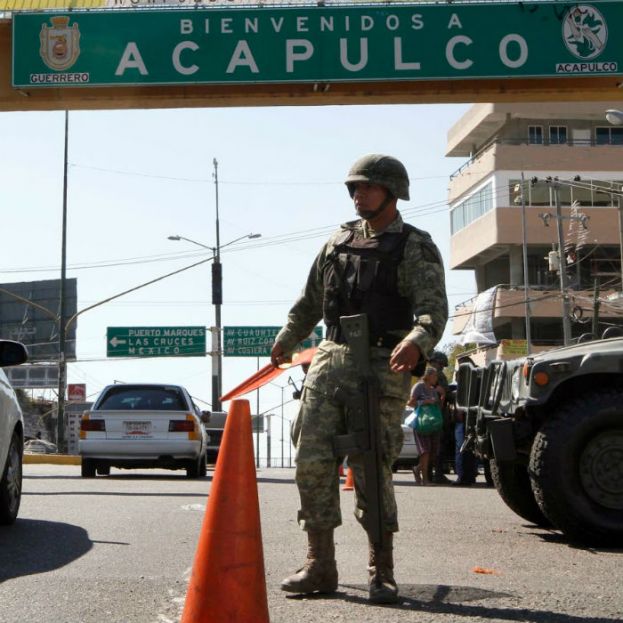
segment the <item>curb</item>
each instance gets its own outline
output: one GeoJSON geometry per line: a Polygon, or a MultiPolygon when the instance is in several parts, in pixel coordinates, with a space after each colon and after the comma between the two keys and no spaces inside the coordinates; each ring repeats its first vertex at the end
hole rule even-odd
{"type": "Polygon", "coordinates": [[[66,455],[44,454],[23,454],[23,464],[49,464],[72,465],[81,465],[81,457],[76,455],[66,455]]]}

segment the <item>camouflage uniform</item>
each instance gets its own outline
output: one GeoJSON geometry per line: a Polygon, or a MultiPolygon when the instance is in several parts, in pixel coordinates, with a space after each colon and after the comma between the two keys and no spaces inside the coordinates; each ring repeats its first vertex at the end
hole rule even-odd
{"type": "MultiPolygon", "coordinates": [[[[333,399],[335,388],[357,391],[359,376],[347,345],[323,340],[305,378],[300,410],[292,429],[292,439],[296,447],[296,481],[302,501],[297,520],[305,531],[331,529],[341,524],[338,470],[339,458],[334,457],[332,442],[335,435],[345,433],[344,408],[333,399]]],[[[415,318],[412,330],[397,334],[397,338],[406,338],[419,347],[423,357],[427,356],[442,335],[448,315],[442,260],[436,247],[427,233],[416,229],[409,234],[398,270],[398,292],[411,303],[415,318]]],[[[391,467],[400,452],[403,440],[401,424],[404,407],[409,395],[410,373],[394,373],[389,369],[390,348],[371,347],[371,363],[380,383],[381,434],[384,453],[383,462],[383,491],[384,525],[388,532],[398,531],[396,504],[393,489],[391,467]]],[[[308,336],[323,316],[323,272],[327,256],[331,252],[346,226],[342,226],[326,243],[313,264],[304,290],[290,311],[287,323],[275,339],[289,353],[300,341],[308,336]]],[[[363,468],[360,456],[348,457],[349,466],[353,467],[356,504],[355,514],[365,529],[367,503],[365,498],[363,468]]],[[[404,229],[400,213],[384,232],[377,234],[364,219],[355,225],[366,238],[388,232],[400,232],[404,229]]]]}

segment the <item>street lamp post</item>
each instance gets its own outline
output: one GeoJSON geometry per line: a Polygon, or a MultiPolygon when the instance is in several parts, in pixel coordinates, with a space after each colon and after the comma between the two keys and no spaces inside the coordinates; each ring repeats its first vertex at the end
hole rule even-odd
{"type": "MultiPolygon", "coordinates": [[[[218,209],[217,207],[216,228],[217,247],[211,247],[199,242],[180,235],[167,236],[169,240],[178,241],[183,240],[212,251],[213,255],[212,274],[212,303],[215,309],[215,325],[212,332],[213,337],[212,342],[212,409],[219,412],[221,408],[220,397],[222,393],[222,359],[221,336],[222,331],[221,318],[222,292],[222,265],[220,261],[220,250],[244,239],[255,239],[262,236],[257,233],[251,233],[237,238],[221,246],[218,225],[218,209]]],[[[215,165],[215,176],[216,174],[216,163],[215,165]]]]}
{"type": "Polygon", "coordinates": [[[215,257],[212,267],[212,301],[215,311],[215,330],[213,334],[213,350],[212,383],[212,409],[220,412],[221,408],[220,396],[222,395],[222,364],[221,331],[222,326],[221,319],[222,293],[222,265],[220,261],[220,237],[219,214],[218,173],[218,163],[215,157],[213,160],[214,171],[213,175],[215,187],[215,226],[216,238],[215,257]]]}
{"type": "Polygon", "coordinates": [[[59,296],[60,301],[59,328],[59,367],[57,413],[57,447],[60,453],[65,451],[65,438],[64,421],[66,381],[67,377],[66,346],[66,328],[65,324],[66,306],[66,258],[67,236],[67,192],[68,150],[68,111],[65,111],[64,136],[63,192],[62,211],[61,269],[60,289],[59,296]]]}

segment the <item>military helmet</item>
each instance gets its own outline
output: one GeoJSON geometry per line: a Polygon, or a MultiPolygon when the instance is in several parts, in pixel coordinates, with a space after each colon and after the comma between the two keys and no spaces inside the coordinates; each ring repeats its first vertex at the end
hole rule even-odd
{"type": "Polygon", "coordinates": [[[449,363],[447,356],[444,352],[438,350],[434,350],[431,354],[428,359],[429,362],[434,362],[439,363],[443,367],[447,367],[449,363]]]}
{"type": "Polygon", "coordinates": [[[345,181],[351,197],[354,196],[355,183],[362,182],[379,185],[388,189],[391,194],[399,199],[409,200],[409,178],[405,167],[400,161],[393,157],[381,154],[368,154],[358,159],[352,166],[345,181]]]}

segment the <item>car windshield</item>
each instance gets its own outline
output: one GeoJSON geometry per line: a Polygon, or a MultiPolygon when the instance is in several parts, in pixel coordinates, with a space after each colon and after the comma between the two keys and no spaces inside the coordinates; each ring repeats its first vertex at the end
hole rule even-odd
{"type": "Polygon", "coordinates": [[[185,402],[179,391],[174,388],[125,387],[118,387],[110,390],[99,405],[98,409],[105,410],[166,410],[175,411],[186,410],[185,402]]]}

